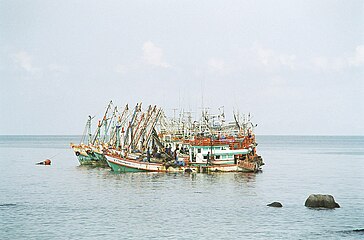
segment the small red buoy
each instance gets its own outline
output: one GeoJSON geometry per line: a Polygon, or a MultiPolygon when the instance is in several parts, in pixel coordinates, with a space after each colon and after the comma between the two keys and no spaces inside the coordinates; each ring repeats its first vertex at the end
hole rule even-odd
{"type": "Polygon", "coordinates": [[[51,160],[50,159],[46,159],[44,162],[44,165],[51,165],[51,160]]]}
{"type": "Polygon", "coordinates": [[[37,165],[51,165],[51,160],[49,159],[47,159],[41,162],[37,163],[37,165]]]}

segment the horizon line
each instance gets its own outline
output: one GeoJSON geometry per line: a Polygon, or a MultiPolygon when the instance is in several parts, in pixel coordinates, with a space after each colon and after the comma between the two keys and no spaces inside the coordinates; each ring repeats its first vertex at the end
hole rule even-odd
{"type": "MultiPolygon", "coordinates": [[[[364,137],[364,135],[357,134],[353,135],[336,134],[255,134],[255,136],[324,136],[322,137],[327,136],[327,137],[334,136],[351,136],[364,137]]],[[[84,136],[81,134],[0,134],[0,136],[84,136]]]]}

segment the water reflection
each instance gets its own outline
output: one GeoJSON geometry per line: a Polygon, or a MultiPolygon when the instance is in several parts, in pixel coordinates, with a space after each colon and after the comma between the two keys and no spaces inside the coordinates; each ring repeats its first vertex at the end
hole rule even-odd
{"type": "Polygon", "coordinates": [[[111,170],[108,168],[101,167],[89,165],[80,165],[76,167],[78,169],[82,171],[96,170],[111,170]]]}
{"type": "Polygon", "coordinates": [[[143,183],[152,183],[175,182],[181,181],[187,183],[187,182],[194,183],[218,184],[220,183],[229,182],[239,184],[247,184],[249,187],[252,183],[256,183],[256,176],[260,173],[227,173],[215,172],[207,174],[205,173],[167,173],[151,172],[129,173],[120,173],[114,172],[110,169],[106,168],[91,166],[77,166],[76,169],[82,173],[88,176],[97,177],[107,181],[124,181],[128,183],[136,182],[143,183]]]}
{"type": "Polygon", "coordinates": [[[258,173],[238,173],[234,174],[234,179],[236,183],[254,183],[256,182],[256,178],[257,174],[260,174],[258,173]]]}

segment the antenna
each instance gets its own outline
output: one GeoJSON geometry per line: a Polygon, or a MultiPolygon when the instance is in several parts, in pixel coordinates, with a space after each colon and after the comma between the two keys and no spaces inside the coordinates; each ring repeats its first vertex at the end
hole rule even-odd
{"type": "Polygon", "coordinates": [[[201,108],[204,109],[204,81],[203,80],[205,79],[201,79],[201,108]]]}
{"type": "Polygon", "coordinates": [[[181,100],[180,88],[178,92],[179,93],[178,100],[178,108],[181,108],[180,104],[181,100]]]}

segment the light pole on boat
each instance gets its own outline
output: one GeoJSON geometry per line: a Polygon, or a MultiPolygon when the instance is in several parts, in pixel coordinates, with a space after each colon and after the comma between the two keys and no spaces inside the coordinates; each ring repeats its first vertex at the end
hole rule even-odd
{"type": "Polygon", "coordinates": [[[210,134],[210,158],[208,156],[207,162],[208,166],[211,162],[210,159],[211,158],[212,161],[213,157],[213,151],[212,153],[213,147],[213,136],[214,135],[210,134]]]}

